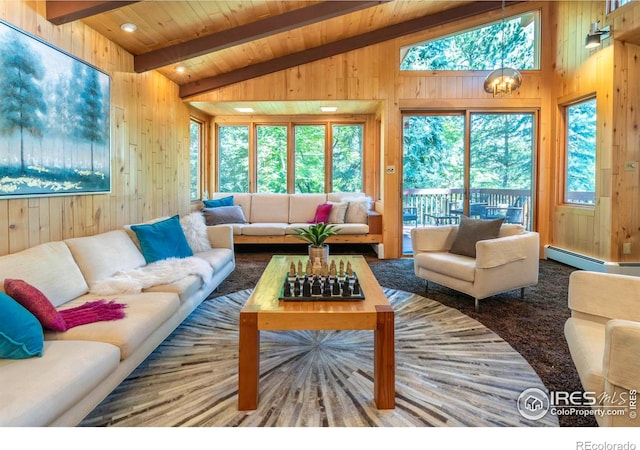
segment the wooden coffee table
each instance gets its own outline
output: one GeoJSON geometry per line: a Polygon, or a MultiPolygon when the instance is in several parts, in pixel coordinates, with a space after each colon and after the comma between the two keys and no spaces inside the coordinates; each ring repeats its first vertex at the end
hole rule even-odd
{"type": "Polygon", "coordinates": [[[395,409],[395,381],[394,312],[385,295],[362,255],[342,255],[330,258],[337,262],[341,259],[346,263],[350,262],[358,277],[365,299],[357,301],[280,301],[279,297],[285,274],[289,271],[291,261],[295,264],[300,260],[305,264],[307,256],[291,255],[277,255],[272,258],[255,288],[240,313],[238,393],[238,410],[257,410],[259,392],[259,374],[260,330],[282,331],[287,330],[374,330],[374,399],[378,409],[395,409]]]}

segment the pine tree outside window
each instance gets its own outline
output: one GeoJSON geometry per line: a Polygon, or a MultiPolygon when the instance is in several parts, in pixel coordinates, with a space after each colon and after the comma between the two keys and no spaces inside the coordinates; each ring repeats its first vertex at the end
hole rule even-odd
{"type": "Polygon", "coordinates": [[[591,98],[565,107],[566,133],[566,167],[564,193],[564,202],[571,204],[595,205],[596,137],[596,98],[591,98]]]}

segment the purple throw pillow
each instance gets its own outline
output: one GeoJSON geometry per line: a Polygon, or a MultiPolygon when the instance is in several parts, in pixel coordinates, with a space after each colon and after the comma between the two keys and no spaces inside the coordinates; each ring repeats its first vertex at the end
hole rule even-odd
{"type": "Polygon", "coordinates": [[[316,224],[319,223],[327,223],[329,215],[331,211],[333,205],[330,203],[325,203],[317,206],[314,219],[310,223],[316,224]]]}

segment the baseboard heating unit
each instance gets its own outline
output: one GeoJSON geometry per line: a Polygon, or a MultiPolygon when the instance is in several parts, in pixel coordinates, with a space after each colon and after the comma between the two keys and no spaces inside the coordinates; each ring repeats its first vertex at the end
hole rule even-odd
{"type": "Polygon", "coordinates": [[[568,250],[549,245],[545,245],[545,258],[557,261],[579,269],[598,272],[619,274],[636,276],[640,276],[640,262],[611,262],[592,257],[568,250]]]}

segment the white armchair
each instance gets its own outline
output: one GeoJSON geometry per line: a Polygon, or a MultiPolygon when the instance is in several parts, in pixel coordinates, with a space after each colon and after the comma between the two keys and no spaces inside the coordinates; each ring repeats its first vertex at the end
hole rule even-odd
{"type": "Polygon", "coordinates": [[[640,417],[635,416],[640,412],[640,406],[635,398],[640,390],[640,359],[637,352],[640,347],[640,277],[584,271],[575,271],[570,275],[568,298],[568,305],[572,315],[565,323],[564,332],[572,359],[575,365],[584,390],[591,393],[599,402],[591,408],[606,409],[624,409],[624,414],[595,414],[599,426],[640,426],[640,417]]]}
{"type": "Polygon", "coordinates": [[[522,298],[525,287],[537,284],[539,268],[539,235],[535,232],[526,231],[522,225],[502,224],[497,238],[478,241],[475,245],[476,258],[449,252],[458,232],[458,226],[430,226],[412,229],[411,234],[415,275],[426,280],[426,288],[431,281],[469,295],[474,298],[476,311],[479,307],[479,300],[500,293],[520,288],[522,298]]]}

